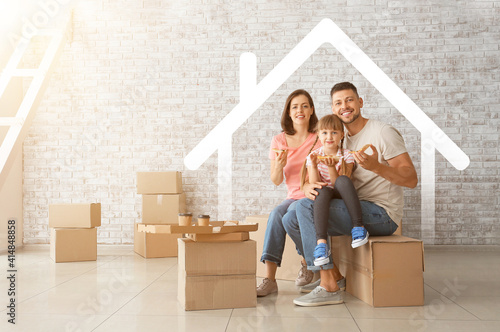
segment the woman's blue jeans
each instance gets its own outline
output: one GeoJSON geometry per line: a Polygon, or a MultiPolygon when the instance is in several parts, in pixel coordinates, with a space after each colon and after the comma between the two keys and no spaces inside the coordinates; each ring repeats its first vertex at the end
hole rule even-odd
{"type": "Polygon", "coordinates": [[[271,212],[269,216],[265,233],[263,251],[261,258],[261,262],[267,261],[276,263],[278,267],[281,266],[282,256],[283,255],[287,232],[285,230],[283,226],[283,219],[291,217],[296,220],[296,214],[295,207],[298,200],[292,199],[286,199],[271,212]]]}

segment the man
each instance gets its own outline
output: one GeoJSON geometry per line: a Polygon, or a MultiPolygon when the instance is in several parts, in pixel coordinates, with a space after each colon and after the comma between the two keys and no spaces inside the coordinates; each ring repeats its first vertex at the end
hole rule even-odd
{"type": "MultiPolygon", "coordinates": [[[[403,215],[403,187],[414,188],[418,182],[417,174],[400,133],[390,125],[363,117],[360,112],[364,102],[359,96],[356,88],[352,83],[344,82],[335,85],[331,90],[332,112],[340,118],[347,130],[345,141],[346,149],[357,151],[367,144],[371,145],[366,151],[352,153],[358,165],[352,176],[353,182],[359,197],[363,214],[363,223],[370,236],[391,235],[395,230],[403,215]]],[[[305,198],[297,202],[297,219],[289,218],[283,221],[285,228],[299,249],[304,253],[309,270],[320,271],[320,280],[303,288],[303,292],[311,291],[310,293],[294,300],[295,305],[306,306],[314,306],[343,303],[339,285],[344,287],[345,281],[330,257],[329,263],[320,267],[313,266],[313,253],[316,243],[316,235],[313,220],[313,208],[314,200],[324,183],[312,183],[304,185],[305,198]]],[[[328,233],[333,236],[338,235],[349,235],[352,228],[351,218],[342,199],[333,199],[330,204],[330,209],[328,233]]]]}

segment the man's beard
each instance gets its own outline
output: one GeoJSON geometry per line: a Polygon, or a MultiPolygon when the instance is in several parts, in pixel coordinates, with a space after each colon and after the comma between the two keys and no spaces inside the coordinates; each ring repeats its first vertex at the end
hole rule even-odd
{"type": "Polygon", "coordinates": [[[350,124],[359,118],[360,114],[360,112],[355,115],[353,117],[350,121],[345,121],[340,117],[339,117],[342,123],[345,124],[350,124]]]}

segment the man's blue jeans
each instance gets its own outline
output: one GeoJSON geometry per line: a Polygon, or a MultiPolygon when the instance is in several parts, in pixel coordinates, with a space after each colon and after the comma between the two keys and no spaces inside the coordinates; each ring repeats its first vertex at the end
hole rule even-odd
{"type": "MultiPolygon", "coordinates": [[[[320,267],[314,265],[314,260],[313,253],[317,243],[313,215],[313,207],[314,201],[305,198],[300,200],[295,204],[296,216],[288,214],[283,219],[283,225],[285,230],[295,243],[298,250],[303,253],[309,270],[332,269],[333,265],[331,257],[329,263],[320,267]]],[[[380,236],[391,235],[398,227],[396,223],[391,220],[384,209],[369,201],[361,201],[363,224],[371,236],[380,236]]],[[[330,236],[351,235],[352,224],[351,219],[344,201],[340,199],[333,199],[330,204],[330,211],[328,223],[328,233],[330,236]]]]}
{"type": "Polygon", "coordinates": [[[278,267],[281,266],[282,256],[283,255],[286,238],[286,232],[283,226],[283,219],[291,217],[296,220],[295,206],[298,201],[294,199],[287,199],[271,211],[269,216],[265,233],[263,251],[261,258],[261,262],[268,261],[276,263],[278,267]]]}

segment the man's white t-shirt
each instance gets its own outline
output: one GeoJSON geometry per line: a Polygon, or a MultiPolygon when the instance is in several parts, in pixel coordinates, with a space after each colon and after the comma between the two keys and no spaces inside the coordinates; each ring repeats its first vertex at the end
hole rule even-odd
{"type": "MultiPolygon", "coordinates": [[[[372,202],[385,209],[390,218],[399,225],[402,219],[403,215],[404,196],[402,187],[392,183],[371,171],[358,166],[352,177],[354,186],[356,189],[360,200],[364,200],[372,202]]],[[[347,149],[357,151],[367,144],[372,144],[377,150],[379,155],[378,161],[384,165],[388,165],[387,161],[399,155],[407,152],[403,137],[394,127],[376,120],[369,120],[362,130],[354,136],[346,135],[345,144],[347,149]]],[[[371,148],[364,153],[372,154],[371,148]]]]}

